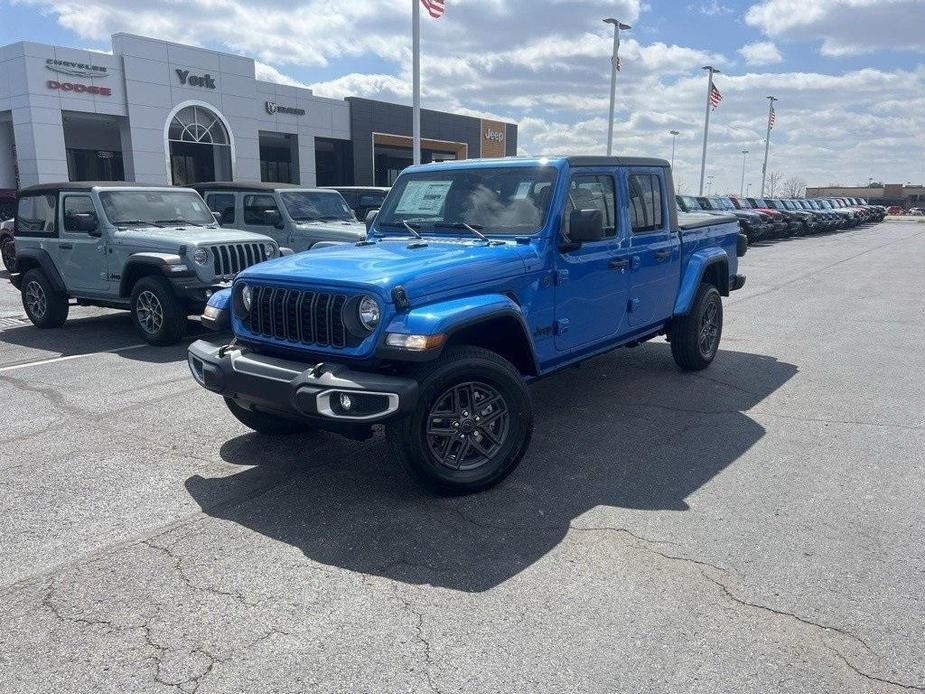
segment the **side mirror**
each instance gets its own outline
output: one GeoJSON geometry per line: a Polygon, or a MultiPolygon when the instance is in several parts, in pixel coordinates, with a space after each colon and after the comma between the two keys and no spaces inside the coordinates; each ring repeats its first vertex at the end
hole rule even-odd
{"type": "Polygon", "coordinates": [[[282,223],[282,219],[281,213],[275,209],[265,210],[263,214],[264,221],[266,225],[277,227],[282,223]]]}
{"type": "Polygon", "coordinates": [[[600,241],[604,238],[603,217],[602,211],[597,209],[584,209],[582,210],[573,210],[570,215],[568,240],[574,243],[580,243],[600,241]]]}
{"type": "Polygon", "coordinates": [[[212,215],[215,220],[217,224],[221,225],[222,221],[222,214],[216,211],[212,211],[212,215]]]}
{"type": "Polygon", "coordinates": [[[369,231],[375,220],[375,219],[379,212],[379,209],[372,209],[367,212],[365,219],[365,223],[367,231],[369,231]]]}
{"type": "Polygon", "coordinates": [[[84,213],[73,213],[66,215],[65,222],[66,229],[86,233],[91,236],[96,237],[101,236],[101,232],[96,214],[91,212],[84,213]]]}

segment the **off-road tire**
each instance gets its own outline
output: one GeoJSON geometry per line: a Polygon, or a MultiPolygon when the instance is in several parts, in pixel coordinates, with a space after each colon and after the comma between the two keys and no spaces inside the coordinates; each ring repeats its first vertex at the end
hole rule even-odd
{"type": "Polygon", "coordinates": [[[26,272],[21,285],[22,301],[25,312],[35,326],[42,329],[59,328],[65,323],[69,312],[69,306],[67,296],[55,290],[41,269],[35,268],[26,272]]]}
{"type": "Polygon", "coordinates": [[[315,429],[309,424],[304,422],[250,409],[240,404],[231,398],[223,398],[229,410],[235,418],[247,427],[261,434],[275,436],[287,435],[307,432],[315,429]]]}
{"type": "Polygon", "coordinates": [[[163,346],[174,344],[182,338],[186,330],[187,314],[173,292],[170,284],[165,278],[154,276],[143,277],[134,285],[131,296],[131,312],[132,320],[139,334],[150,344],[163,346]]]}
{"type": "Polygon", "coordinates": [[[391,449],[411,476],[429,490],[439,495],[459,495],[483,491],[501,482],[521,461],[529,445],[533,430],[532,398],[521,374],[511,363],[489,350],[471,346],[450,346],[437,360],[414,367],[410,374],[419,384],[418,404],[414,413],[386,425],[386,433],[391,449]],[[428,434],[429,430],[453,431],[453,427],[461,424],[467,436],[465,451],[455,434],[428,434]],[[444,414],[447,410],[439,406],[451,401],[460,416],[444,414]],[[436,450],[443,449],[454,460],[441,461],[436,450]],[[468,465],[467,456],[476,456],[468,465]],[[456,447],[456,456],[449,453],[456,447]]]}
{"type": "Polygon", "coordinates": [[[15,272],[16,263],[15,241],[10,235],[4,235],[0,240],[0,256],[2,256],[2,263],[6,270],[11,273],[15,272]]]}
{"type": "Polygon", "coordinates": [[[681,369],[688,371],[701,370],[709,366],[715,357],[719,347],[722,331],[723,318],[721,294],[712,284],[702,283],[699,287],[691,308],[687,314],[673,318],[669,330],[669,339],[674,360],[681,369]],[[709,329],[712,338],[704,340],[704,329],[709,329]]]}

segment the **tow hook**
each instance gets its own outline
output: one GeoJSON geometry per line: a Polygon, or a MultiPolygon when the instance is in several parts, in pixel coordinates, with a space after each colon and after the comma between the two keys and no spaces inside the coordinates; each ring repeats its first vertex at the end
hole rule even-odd
{"type": "Polygon", "coordinates": [[[218,350],[218,354],[219,358],[225,358],[227,351],[235,348],[237,343],[236,337],[228,344],[223,346],[218,350]]]}

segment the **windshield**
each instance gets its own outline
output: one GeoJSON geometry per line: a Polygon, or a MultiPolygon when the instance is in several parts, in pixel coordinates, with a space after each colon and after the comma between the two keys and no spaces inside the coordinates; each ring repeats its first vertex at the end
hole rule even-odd
{"type": "Polygon", "coordinates": [[[689,196],[678,196],[683,208],[688,211],[694,210],[698,210],[702,209],[700,205],[697,200],[693,197],[689,196]]]}
{"type": "Polygon", "coordinates": [[[347,221],[355,221],[356,219],[351,209],[346,203],[341,194],[335,191],[294,191],[292,192],[281,192],[280,197],[287,211],[292,219],[297,222],[332,221],[340,220],[347,221]]]}
{"type": "Polygon", "coordinates": [[[507,167],[463,169],[405,174],[400,177],[388,196],[376,220],[376,228],[393,227],[404,233],[404,222],[413,223],[421,232],[445,229],[458,229],[464,224],[484,231],[488,234],[510,234],[529,235],[543,227],[557,175],[553,167],[507,167]]]}
{"type": "Polygon", "coordinates": [[[199,194],[191,191],[155,190],[116,190],[100,192],[99,197],[106,215],[112,225],[133,224],[164,224],[179,225],[188,224],[201,226],[215,223],[215,219],[199,194]]]}
{"type": "Polygon", "coordinates": [[[732,210],[736,209],[735,207],[729,198],[720,197],[715,199],[719,203],[719,207],[725,210],[732,210]]]}

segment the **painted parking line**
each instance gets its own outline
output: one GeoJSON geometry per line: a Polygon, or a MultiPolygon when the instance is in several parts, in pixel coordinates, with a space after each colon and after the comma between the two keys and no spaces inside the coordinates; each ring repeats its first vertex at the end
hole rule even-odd
{"type": "Polygon", "coordinates": [[[25,362],[8,366],[0,367],[0,373],[49,364],[67,361],[104,354],[111,354],[124,352],[152,346],[146,343],[142,343],[114,349],[71,355],[62,356],[39,360],[25,362]]]}

